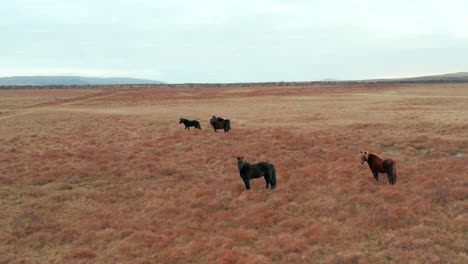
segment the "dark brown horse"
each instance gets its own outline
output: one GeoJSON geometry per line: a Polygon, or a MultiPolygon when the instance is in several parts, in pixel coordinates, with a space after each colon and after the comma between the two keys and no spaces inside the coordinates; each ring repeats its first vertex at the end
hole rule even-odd
{"type": "Polygon", "coordinates": [[[361,164],[364,164],[364,162],[367,162],[371,171],[372,171],[375,180],[378,181],[378,174],[381,173],[386,173],[388,177],[390,184],[394,185],[396,182],[397,178],[396,163],[395,161],[391,159],[387,159],[383,160],[375,154],[369,153],[366,151],[362,151],[360,152],[361,156],[361,164]]]}
{"type": "Polygon", "coordinates": [[[201,130],[201,127],[199,121],[195,120],[190,120],[182,118],[180,118],[179,124],[183,123],[185,125],[185,129],[190,129],[190,127],[192,127],[197,128],[201,130]]]}
{"type": "Polygon", "coordinates": [[[276,186],[276,171],[274,165],[266,162],[262,162],[254,164],[251,164],[245,161],[243,157],[237,157],[238,166],[240,175],[243,180],[245,184],[246,189],[250,190],[250,179],[259,178],[263,176],[266,182],[266,188],[270,186],[273,190],[276,186]]]}
{"type": "Polygon", "coordinates": [[[210,123],[213,127],[215,132],[219,129],[223,129],[226,132],[230,130],[231,129],[230,125],[230,121],[229,119],[225,119],[218,117],[214,116],[210,119],[210,123]]]}

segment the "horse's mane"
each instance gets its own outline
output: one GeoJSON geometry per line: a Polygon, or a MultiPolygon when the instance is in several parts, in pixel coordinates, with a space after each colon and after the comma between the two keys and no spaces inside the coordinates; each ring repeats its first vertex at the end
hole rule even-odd
{"type": "Polygon", "coordinates": [[[220,117],[213,116],[210,120],[210,122],[221,122],[225,121],[225,119],[220,117]]]}
{"type": "Polygon", "coordinates": [[[378,156],[372,153],[369,153],[368,156],[367,160],[370,162],[376,160],[380,160],[382,159],[378,156]]]}
{"type": "Polygon", "coordinates": [[[246,166],[250,166],[251,164],[244,159],[242,157],[243,164],[241,168],[242,171],[246,166]]]}
{"type": "Polygon", "coordinates": [[[243,168],[247,166],[248,166],[252,165],[248,162],[246,160],[243,166],[243,168]]]}

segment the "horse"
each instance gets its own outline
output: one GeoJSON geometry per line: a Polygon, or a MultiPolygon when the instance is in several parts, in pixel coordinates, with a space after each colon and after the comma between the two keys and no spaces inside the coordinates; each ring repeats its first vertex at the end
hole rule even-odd
{"type": "Polygon", "coordinates": [[[213,127],[214,131],[217,132],[217,129],[222,129],[226,132],[228,132],[231,128],[229,119],[224,119],[219,117],[213,116],[212,117],[210,120],[210,123],[213,127]]]}
{"type": "Polygon", "coordinates": [[[390,183],[392,185],[396,184],[397,176],[396,163],[395,161],[391,159],[387,159],[383,160],[375,154],[369,153],[366,151],[360,151],[361,159],[361,164],[364,164],[364,162],[367,162],[371,171],[372,171],[375,180],[378,181],[378,174],[381,173],[387,173],[388,178],[390,183]]]}
{"type": "Polygon", "coordinates": [[[183,123],[185,125],[185,129],[190,129],[191,125],[192,126],[201,130],[201,127],[199,121],[195,120],[190,120],[182,118],[180,118],[180,120],[179,124],[183,123]]]}
{"type": "Polygon", "coordinates": [[[266,182],[266,187],[268,190],[269,184],[272,189],[276,188],[276,171],[274,165],[266,162],[262,162],[255,164],[251,164],[245,161],[244,157],[237,157],[237,161],[240,174],[240,176],[243,180],[245,184],[246,189],[250,191],[250,179],[259,178],[263,176],[266,182]]]}

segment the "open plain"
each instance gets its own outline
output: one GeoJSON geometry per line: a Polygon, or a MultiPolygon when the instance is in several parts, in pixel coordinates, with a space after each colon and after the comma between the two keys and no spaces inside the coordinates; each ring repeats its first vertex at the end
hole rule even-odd
{"type": "Polygon", "coordinates": [[[317,85],[286,87],[186,87],[0,90],[0,263],[113,263],[117,262],[146,263],[468,263],[468,84],[391,84],[317,85]],[[267,161],[275,164],[277,172],[277,189],[266,190],[263,178],[251,181],[252,190],[246,191],[237,169],[236,156],[242,156],[252,163],[267,161]],[[397,185],[391,186],[385,174],[376,183],[367,165],[360,165],[359,150],[365,150],[398,161],[397,185]],[[208,121],[212,115],[231,119],[232,130],[227,133],[212,130],[208,121]],[[178,122],[181,117],[200,120],[202,130],[186,130],[178,122]]]}

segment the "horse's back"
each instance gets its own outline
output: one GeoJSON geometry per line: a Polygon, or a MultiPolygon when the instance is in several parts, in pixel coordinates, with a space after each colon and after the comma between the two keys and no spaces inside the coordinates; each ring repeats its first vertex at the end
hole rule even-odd
{"type": "Polygon", "coordinates": [[[270,174],[273,170],[274,169],[273,165],[266,162],[261,162],[259,163],[254,164],[250,164],[245,168],[244,172],[249,175],[247,176],[250,178],[256,178],[264,176],[270,174]]]}
{"type": "Polygon", "coordinates": [[[256,164],[263,167],[272,167],[273,165],[273,164],[266,162],[260,162],[256,164]]]}
{"type": "Polygon", "coordinates": [[[271,172],[274,168],[273,164],[271,164],[267,162],[259,162],[261,163],[257,163],[258,168],[265,172],[271,172]]]}

